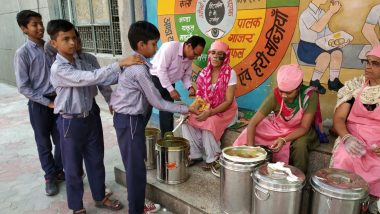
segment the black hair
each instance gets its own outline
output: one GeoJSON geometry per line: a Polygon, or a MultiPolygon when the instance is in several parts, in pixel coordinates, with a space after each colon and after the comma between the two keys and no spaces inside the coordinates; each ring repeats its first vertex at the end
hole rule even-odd
{"type": "Polygon", "coordinates": [[[67,32],[73,29],[75,29],[73,24],[71,22],[61,19],[55,19],[57,20],[52,20],[48,22],[47,27],[47,32],[50,36],[51,39],[56,39],[57,36],[59,32],[67,32]]]}
{"type": "Polygon", "coordinates": [[[73,29],[75,30],[75,33],[78,39],[80,36],[79,31],[77,29],[73,29]]]}
{"type": "Polygon", "coordinates": [[[197,47],[199,45],[204,48],[206,44],[206,42],[204,38],[199,36],[192,36],[184,43],[187,44],[191,44],[191,45],[193,49],[197,47]]]}
{"type": "Polygon", "coordinates": [[[23,10],[18,13],[17,14],[16,19],[19,26],[20,27],[27,27],[28,24],[30,20],[30,18],[35,17],[42,18],[41,14],[38,13],[34,11],[28,10],[23,10]]]}
{"type": "Polygon", "coordinates": [[[131,48],[136,51],[138,42],[142,41],[146,44],[149,40],[157,40],[161,37],[159,31],[156,26],[155,27],[152,23],[145,21],[137,21],[130,26],[128,34],[128,38],[131,48]]]}

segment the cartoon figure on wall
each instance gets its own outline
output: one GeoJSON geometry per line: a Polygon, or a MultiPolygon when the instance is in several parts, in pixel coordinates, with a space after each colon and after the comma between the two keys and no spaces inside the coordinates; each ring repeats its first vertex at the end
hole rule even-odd
{"type": "Polygon", "coordinates": [[[331,32],[328,26],[330,20],[334,15],[338,13],[342,6],[339,1],[331,1],[330,6],[327,12],[325,12],[319,7],[323,4],[326,4],[328,0],[312,0],[307,7],[301,14],[299,19],[300,39],[297,51],[298,58],[305,63],[315,65],[312,77],[310,81],[310,85],[316,87],[321,95],[326,93],[326,88],[321,85],[320,81],[326,69],[329,68],[329,79],[327,84],[329,90],[338,91],[343,85],[339,79],[339,76],[343,57],[342,48],[350,43],[353,39],[353,37],[344,31],[340,31],[335,33],[331,32]]]}
{"type": "Polygon", "coordinates": [[[371,9],[368,15],[365,23],[363,27],[362,32],[367,41],[374,47],[380,44],[379,39],[376,34],[375,29],[376,25],[379,24],[380,26],[380,4],[378,4],[371,9]]]}
{"type": "Polygon", "coordinates": [[[359,59],[364,60],[366,59],[366,54],[374,47],[378,45],[380,45],[379,39],[375,31],[376,24],[380,26],[380,4],[378,4],[371,8],[370,12],[368,14],[365,22],[363,26],[362,31],[363,35],[365,38],[370,44],[371,45],[364,45],[364,46],[358,57],[359,59]]]}
{"type": "Polygon", "coordinates": [[[157,0],[157,18],[162,42],[177,40],[183,42],[193,35],[197,35],[206,39],[206,46],[203,53],[193,64],[193,71],[192,80],[195,81],[199,72],[206,66],[207,58],[207,52],[211,43],[216,40],[222,41],[229,45],[231,53],[231,58],[230,65],[235,70],[238,77],[238,83],[235,95],[238,96],[245,95],[258,87],[269,78],[276,69],[285,55],[296,27],[299,7],[299,0],[194,0],[157,0]]]}

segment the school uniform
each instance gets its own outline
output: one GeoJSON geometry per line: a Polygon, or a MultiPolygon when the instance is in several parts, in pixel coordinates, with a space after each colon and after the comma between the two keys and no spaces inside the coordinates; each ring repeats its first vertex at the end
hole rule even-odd
{"type": "MultiPolygon", "coordinates": [[[[97,69],[101,68],[95,56],[89,53],[83,52],[79,54],[74,54],[74,57],[78,58],[87,63],[88,64],[90,64],[93,68],[97,69]]],[[[54,62],[56,57],[57,51],[49,42],[46,42],[44,46],[45,51],[48,57],[47,58],[51,65],[54,62]]],[[[112,88],[109,86],[98,85],[97,87],[105,99],[108,104],[109,104],[110,98],[112,92],[112,88]]],[[[102,137],[101,137],[103,140],[103,132],[101,120],[100,115],[100,109],[95,100],[94,101],[95,109],[97,109],[98,114],[95,115],[98,117],[99,128],[98,132],[99,131],[102,137]]]]}
{"type": "Polygon", "coordinates": [[[145,190],[146,182],[146,170],[144,160],[146,157],[145,132],[145,127],[149,118],[145,117],[149,104],[160,110],[173,112],[186,113],[189,107],[183,105],[179,105],[163,100],[159,92],[155,87],[150,76],[149,71],[151,64],[142,56],[145,61],[145,65],[133,65],[124,69],[119,78],[117,87],[111,95],[111,105],[114,110],[114,125],[121,154],[126,173],[129,208],[129,214],[143,213],[144,209],[145,190]]]}
{"type": "MultiPolygon", "coordinates": [[[[95,56],[89,53],[83,52],[77,55],[77,57],[83,61],[89,64],[94,68],[98,69],[101,67],[100,66],[95,56]]],[[[107,85],[97,85],[97,87],[100,92],[109,106],[110,103],[110,97],[111,99],[112,90],[111,86],[107,85]]],[[[100,115],[100,109],[95,100],[94,98],[94,101],[95,115],[97,119],[101,141],[104,146],[104,141],[102,123],[100,115]]],[[[95,97],[97,95],[97,91],[96,93],[95,97]]]]}
{"type": "MultiPolygon", "coordinates": [[[[150,72],[154,85],[159,91],[162,97],[167,101],[174,102],[174,101],[170,95],[171,91],[175,90],[175,83],[181,80],[185,88],[188,89],[191,87],[192,61],[183,55],[183,49],[184,43],[176,41],[172,41],[161,44],[162,45],[152,60],[152,66],[150,72]]],[[[165,111],[160,111],[159,114],[160,126],[162,137],[165,132],[172,131],[174,125],[173,113],[165,111]]],[[[152,108],[150,108],[148,112],[148,118],[151,114],[152,108]]]]}
{"type": "Polygon", "coordinates": [[[29,117],[34,133],[40,162],[42,168],[45,173],[45,180],[50,180],[55,178],[63,170],[59,140],[59,133],[56,126],[57,115],[53,114],[53,109],[49,108],[47,105],[55,99],[55,92],[53,87],[50,82],[50,64],[43,48],[32,41],[28,39],[26,43],[17,50],[15,55],[14,62],[16,82],[19,92],[29,99],[28,104],[29,117]],[[54,152],[52,155],[53,143],[54,145],[54,152]]]}
{"type": "Polygon", "coordinates": [[[92,196],[95,201],[101,201],[105,196],[105,170],[103,161],[104,155],[104,147],[99,129],[99,124],[96,117],[97,109],[94,103],[94,98],[97,93],[96,85],[109,85],[116,82],[120,71],[118,63],[94,70],[92,66],[86,63],[79,58],[75,58],[75,62],[71,63],[58,53],[56,59],[51,69],[51,83],[55,87],[57,94],[54,112],[59,114],[57,123],[60,134],[63,165],[65,170],[68,207],[73,210],[78,210],[83,208],[83,204],[82,200],[83,196],[82,165],[84,159],[92,196]]]}

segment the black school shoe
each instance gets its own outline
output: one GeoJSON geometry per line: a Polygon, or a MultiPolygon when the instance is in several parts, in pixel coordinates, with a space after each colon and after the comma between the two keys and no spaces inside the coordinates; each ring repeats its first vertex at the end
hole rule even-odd
{"type": "Polygon", "coordinates": [[[330,90],[337,91],[345,85],[343,84],[342,84],[338,78],[336,78],[332,81],[328,80],[328,89],[330,90]]]}
{"type": "Polygon", "coordinates": [[[61,173],[57,174],[56,179],[57,182],[60,183],[65,181],[65,173],[63,172],[59,172],[61,173]]]}
{"type": "Polygon", "coordinates": [[[48,196],[52,196],[58,194],[58,192],[59,192],[57,183],[55,179],[48,179],[50,180],[46,180],[45,185],[45,189],[47,197],[48,196]]]}
{"type": "Polygon", "coordinates": [[[310,82],[310,86],[312,86],[316,88],[317,88],[318,93],[321,94],[325,94],[326,92],[325,86],[324,88],[322,85],[321,85],[319,80],[311,80],[310,82]]]}

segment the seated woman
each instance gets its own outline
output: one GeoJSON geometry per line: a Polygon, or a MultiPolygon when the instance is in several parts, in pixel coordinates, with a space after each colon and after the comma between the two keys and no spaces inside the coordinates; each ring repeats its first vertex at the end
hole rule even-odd
{"type": "Polygon", "coordinates": [[[277,76],[277,81],[278,87],[274,89],[273,93],[269,95],[263,103],[260,108],[250,121],[247,128],[241,134],[234,143],[233,146],[247,145],[251,146],[255,144],[267,146],[273,150],[273,162],[281,161],[288,164],[290,159],[290,163],[301,170],[306,173],[308,162],[308,151],[319,145],[318,135],[312,126],[315,121],[321,122],[318,99],[318,95],[313,87],[309,87],[302,84],[304,74],[298,65],[293,64],[291,65],[284,65],[279,68],[277,76]]]}
{"type": "MultiPolygon", "coordinates": [[[[334,127],[339,136],[336,141],[332,159],[332,166],[335,168],[340,168],[357,174],[363,177],[369,183],[369,193],[378,198],[380,197],[380,106],[380,46],[376,46],[367,55],[367,60],[364,75],[346,82],[344,87],[338,93],[337,103],[333,119],[334,127]]],[[[373,213],[376,213],[376,204],[375,206],[373,213]]]]}
{"type": "Polygon", "coordinates": [[[221,152],[220,145],[220,140],[223,133],[228,126],[237,119],[237,104],[235,100],[235,88],[237,83],[237,79],[235,71],[231,69],[229,64],[230,60],[230,53],[228,45],[220,41],[215,41],[211,46],[208,55],[208,64],[200,73],[197,80],[197,89],[196,96],[200,97],[210,104],[210,108],[204,111],[198,115],[190,114],[188,121],[182,125],[182,131],[183,137],[190,141],[190,165],[202,160],[202,156],[206,163],[202,168],[209,171],[221,152]]]}

